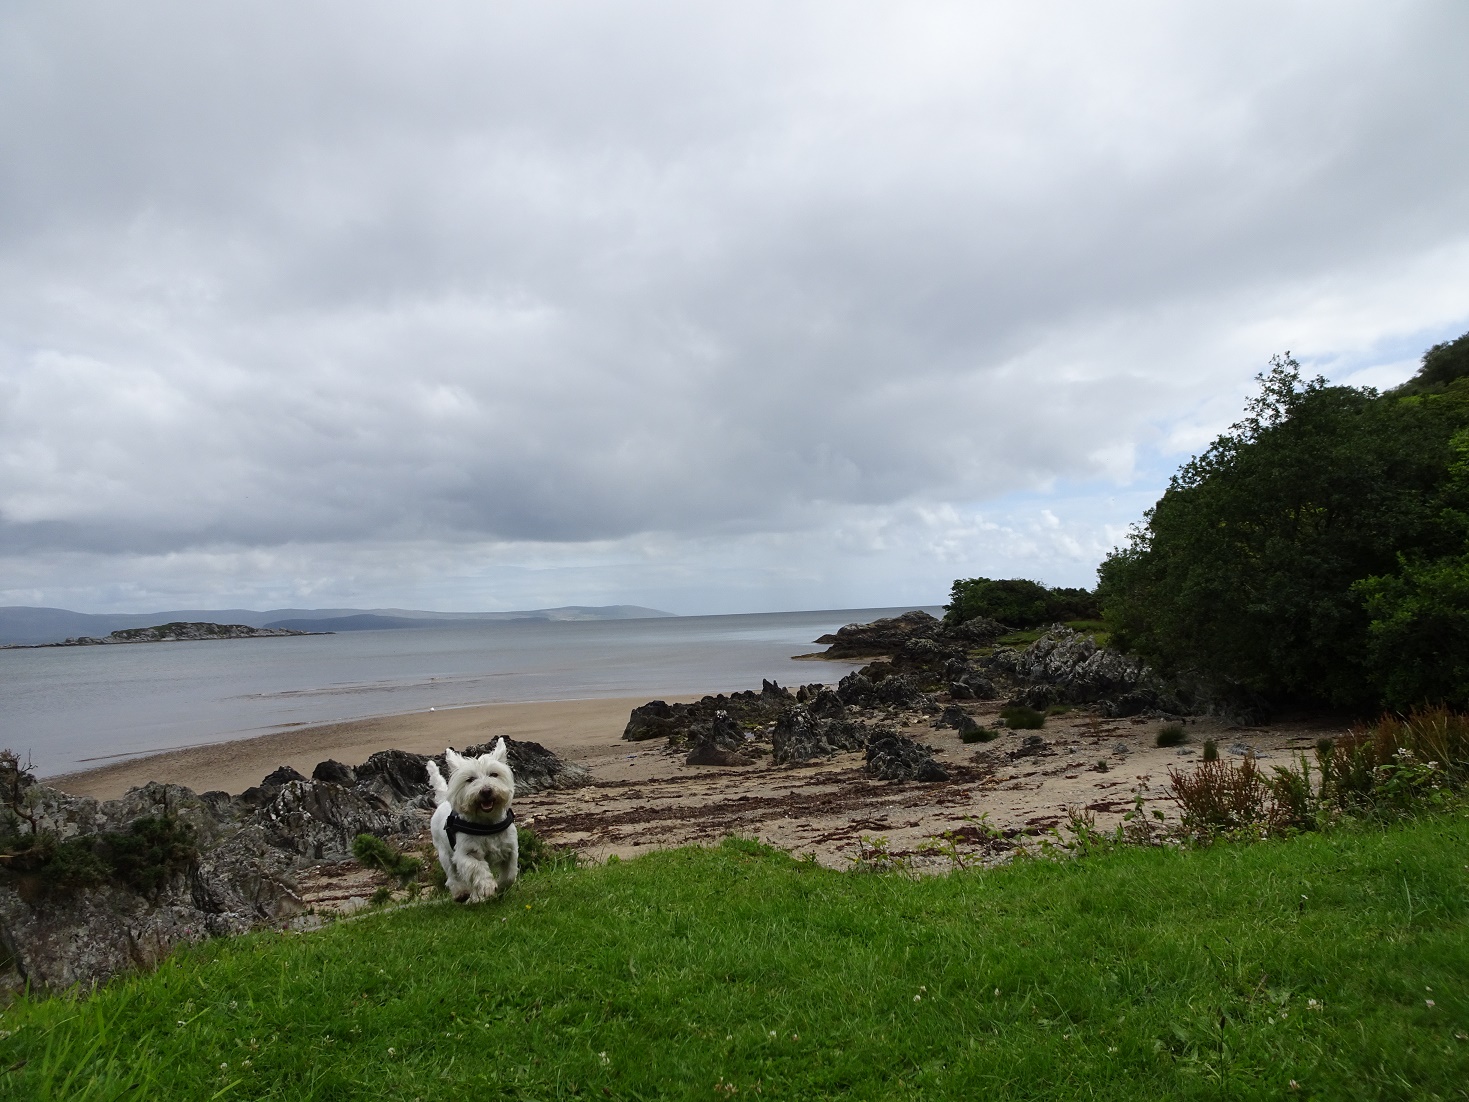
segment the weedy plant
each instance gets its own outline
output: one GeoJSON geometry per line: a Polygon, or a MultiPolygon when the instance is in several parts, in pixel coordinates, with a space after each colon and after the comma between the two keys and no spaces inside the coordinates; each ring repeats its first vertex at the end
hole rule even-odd
{"type": "Polygon", "coordinates": [[[976,724],[972,727],[967,727],[960,732],[961,742],[968,744],[980,743],[992,741],[998,737],[1000,732],[996,730],[976,724]]]}
{"type": "Polygon", "coordinates": [[[852,871],[874,874],[887,874],[894,873],[909,874],[911,870],[911,863],[907,857],[896,854],[891,851],[889,841],[885,836],[863,836],[858,837],[858,853],[849,859],[852,863],[852,871]]]}
{"type": "Polygon", "coordinates": [[[1159,747],[1174,747],[1182,745],[1189,741],[1187,733],[1181,725],[1173,724],[1162,727],[1156,734],[1155,745],[1159,747]]]}
{"type": "Polygon", "coordinates": [[[1219,758],[1217,742],[1213,739],[1209,739],[1204,742],[1202,750],[1202,761],[1209,762],[1217,761],[1219,758]]]}
{"type": "Polygon", "coordinates": [[[397,879],[402,886],[417,878],[423,867],[423,863],[419,858],[405,854],[383,839],[364,832],[355,838],[352,848],[354,857],[362,865],[382,871],[397,879]]]}
{"type": "Polygon", "coordinates": [[[575,868],[578,863],[578,856],[574,850],[568,847],[560,847],[549,844],[529,826],[517,826],[519,870],[521,874],[563,868],[575,868]]]}
{"type": "Polygon", "coordinates": [[[1039,729],[1043,727],[1045,722],[1045,714],[1033,708],[1022,705],[1009,705],[1001,710],[1000,717],[1010,729],[1039,729]]]}
{"type": "Polygon", "coordinates": [[[1374,818],[1401,818],[1443,805],[1469,778],[1469,716],[1438,708],[1417,711],[1406,716],[1386,716],[1369,727],[1356,728],[1340,740],[1320,739],[1315,750],[1315,770],[1304,753],[1291,765],[1274,767],[1267,777],[1251,754],[1236,765],[1206,756],[1193,771],[1170,770],[1171,794],[1182,810],[1185,828],[1198,835],[1245,830],[1261,833],[1312,829],[1343,815],[1374,818]]]}

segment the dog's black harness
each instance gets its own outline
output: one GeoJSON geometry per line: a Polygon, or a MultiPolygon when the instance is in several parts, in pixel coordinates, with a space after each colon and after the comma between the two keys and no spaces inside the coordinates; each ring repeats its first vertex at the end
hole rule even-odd
{"type": "Polygon", "coordinates": [[[462,833],[477,836],[491,836],[502,833],[514,823],[513,809],[507,808],[504,819],[494,824],[481,824],[462,818],[452,810],[445,821],[445,829],[450,845],[451,852],[454,850],[458,834],[462,833]]]}

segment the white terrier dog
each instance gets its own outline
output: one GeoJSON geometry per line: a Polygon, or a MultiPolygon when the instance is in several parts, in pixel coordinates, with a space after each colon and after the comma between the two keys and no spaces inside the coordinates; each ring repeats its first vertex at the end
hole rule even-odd
{"type": "Polygon", "coordinates": [[[507,746],[502,737],[490,752],[476,758],[466,758],[448,748],[445,759],[452,773],[446,783],[435,762],[428,762],[428,774],[438,806],[431,819],[432,838],[447,879],[447,887],[457,902],[481,902],[512,884],[518,874],[517,832],[510,804],[514,796],[514,778],[507,761],[507,746]]]}

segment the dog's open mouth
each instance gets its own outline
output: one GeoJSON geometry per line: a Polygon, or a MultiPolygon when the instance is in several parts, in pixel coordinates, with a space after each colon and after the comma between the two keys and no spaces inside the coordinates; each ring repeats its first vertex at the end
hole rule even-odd
{"type": "Polygon", "coordinates": [[[490,813],[496,810],[496,805],[495,798],[493,793],[486,792],[480,794],[477,801],[478,808],[481,812],[490,813]]]}

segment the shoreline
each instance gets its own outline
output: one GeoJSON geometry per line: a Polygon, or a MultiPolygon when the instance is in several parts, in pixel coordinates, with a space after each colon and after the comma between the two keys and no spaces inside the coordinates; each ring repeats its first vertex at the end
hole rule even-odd
{"type": "MultiPolygon", "coordinates": [[[[501,735],[540,743],[562,757],[588,766],[646,748],[620,739],[631,710],[652,699],[641,696],[528,702],[504,702],[396,714],[300,727],[220,742],[182,747],[43,778],[42,783],[73,795],[108,800],[153,780],[179,784],[198,792],[221,790],[236,794],[252,786],[277,767],[287,764],[309,777],[316,764],[331,758],[355,766],[376,752],[390,748],[435,755],[448,746],[461,747],[485,742],[501,735]]],[[[694,701],[706,693],[665,697],[671,702],[694,701]]]]}

